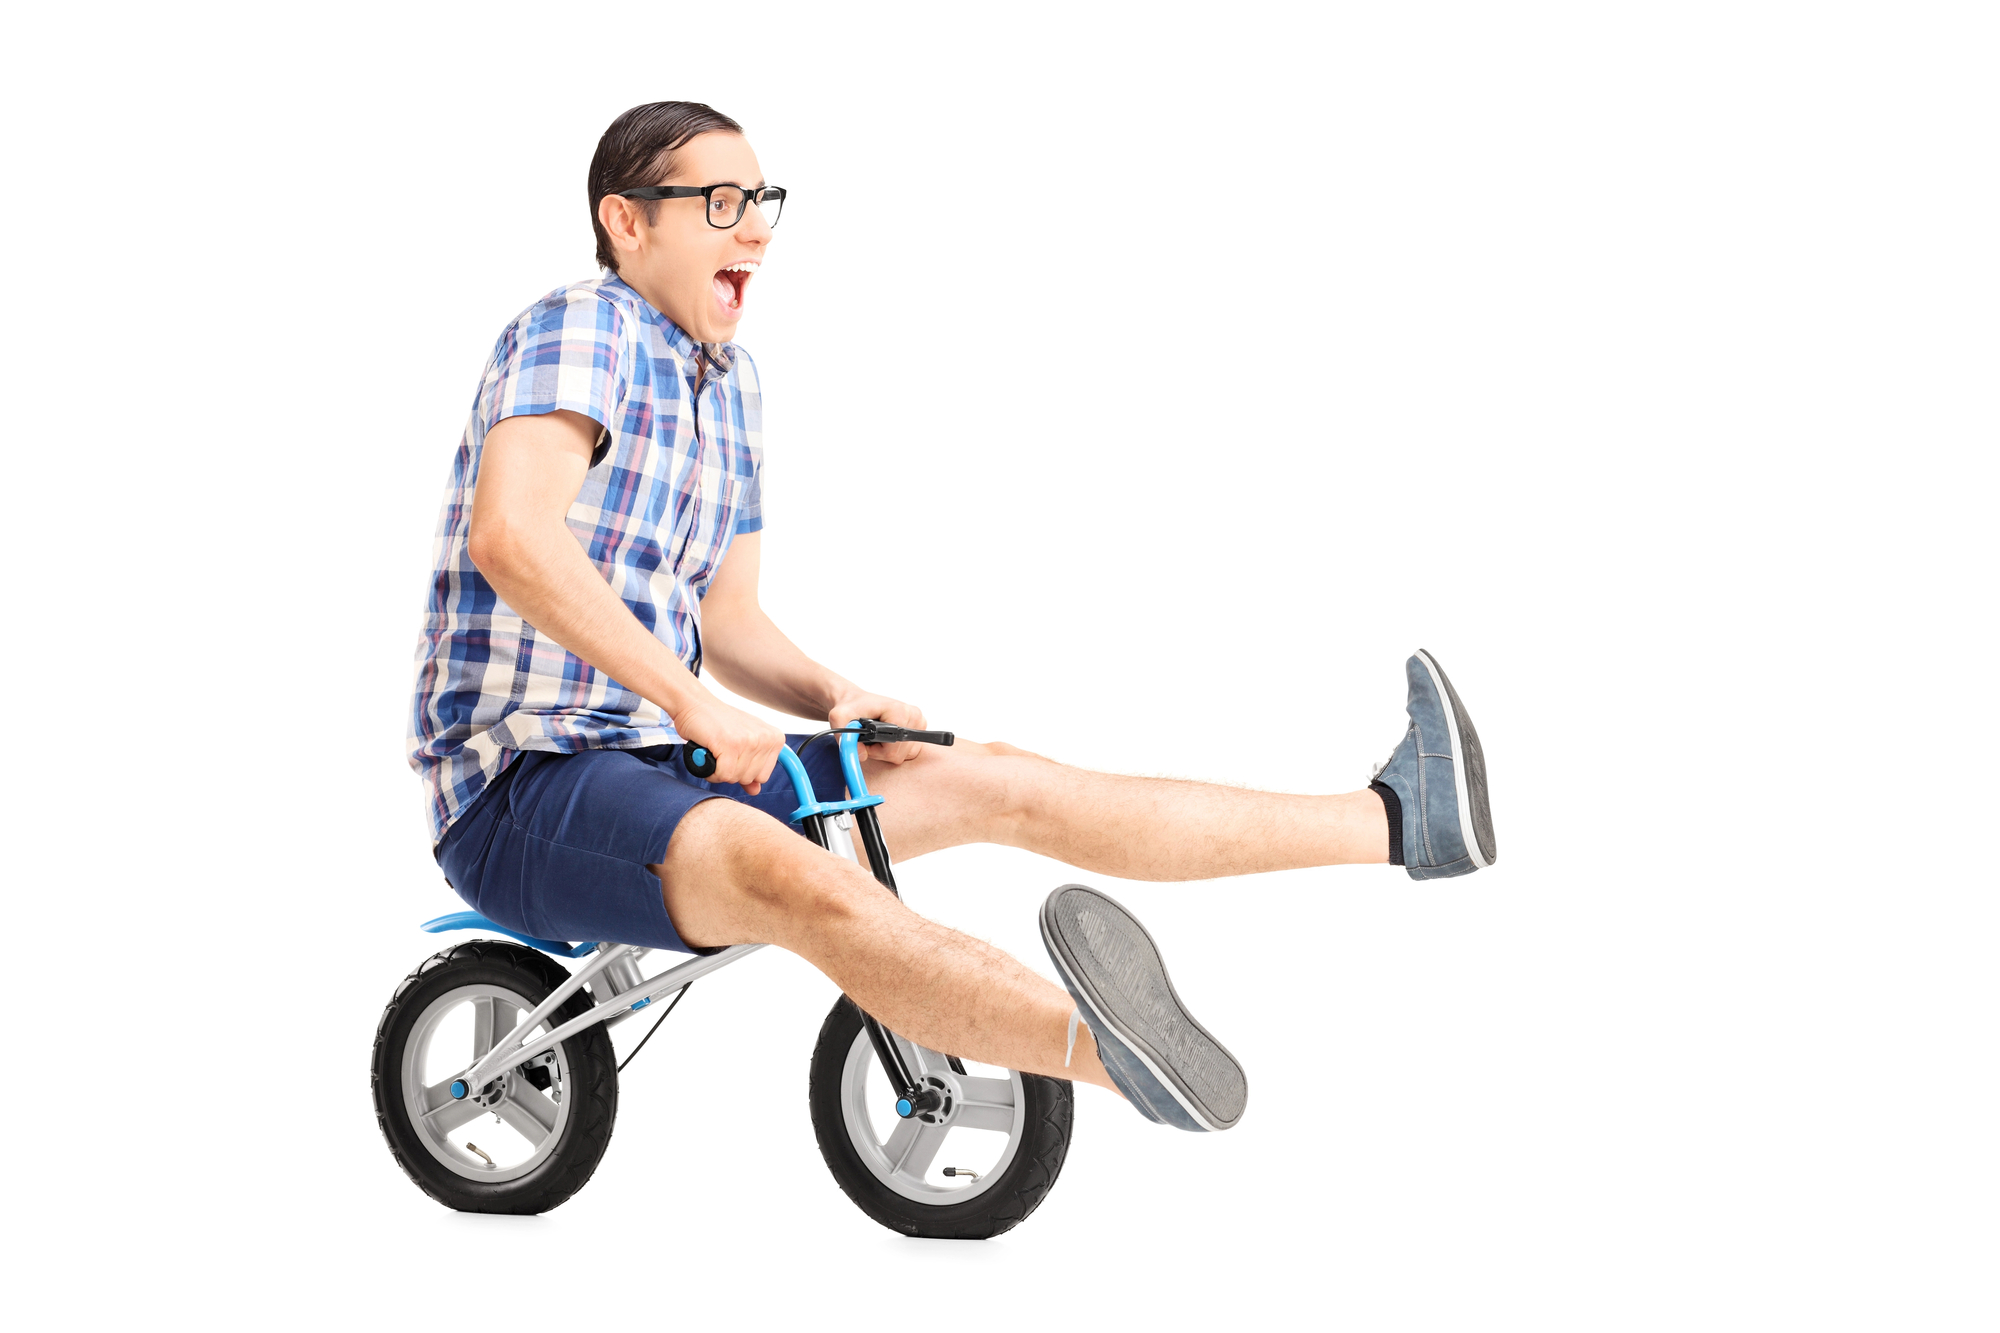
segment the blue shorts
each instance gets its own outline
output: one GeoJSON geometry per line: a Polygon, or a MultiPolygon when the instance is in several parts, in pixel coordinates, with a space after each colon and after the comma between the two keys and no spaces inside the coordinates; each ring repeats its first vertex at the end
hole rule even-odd
{"type": "MultiPolygon", "coordinates": [[[[786,822],[802,801],[781,766],[755,797],[736,784],[710,784],[685,772],[677,745],[635,750],[594,749],[568,754],[523,750],[454,822],[435,852],[446,879],[467,904],[500,926],[542,939],[615,942],[694,953],[712,952],[685,944],[666,912],[660,881],[646,867],[664,862],[671,835],[685,814],[707,798],[732,798],[786,822]]],[[[845,790],[839,767],[837,743],[821,741],[804,757],[808,774],[820,799],[840,799],[845,790]]],[[[792,734],[786,740],[795,748],[806,736],[792,734]]]]}

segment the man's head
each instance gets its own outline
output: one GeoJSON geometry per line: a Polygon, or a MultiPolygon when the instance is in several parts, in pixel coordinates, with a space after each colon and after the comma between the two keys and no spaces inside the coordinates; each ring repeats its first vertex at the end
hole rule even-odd
{"type": "Polygon", "coordinates": [[[738,123],[702,103],[660,102],[633,108],[616,119],[602,137],[590,166],[588,186],[599,260],[699,342],[724,342],[732,338],[743,312],[745,294],[772,235],[762,210],[755,203],[741,209],[740,219],[727,226],[735,195],[644,200],[625,198],[622,192],[655,186],[734,186],[753,191],[767,183],[738,123]]]}

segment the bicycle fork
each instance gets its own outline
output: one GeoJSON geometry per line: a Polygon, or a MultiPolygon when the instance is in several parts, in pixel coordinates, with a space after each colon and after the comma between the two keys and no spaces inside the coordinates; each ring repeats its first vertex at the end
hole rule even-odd
{"type": "MultiPolygon", "coordinates": [[[[807,836],[824,848],[868,868],[879,883],[900,899],[875,808],[864,807],[828,815],[811,815],[803,821],[807,836]],[[857,855],[853,834],[858,834],[867,858],[857,855]]],[[[897,1095],[896,1111],[903,1119],[941,1108],[943,1099],[937,1088],[919,1084],[912,1076],[892,1033],[864,1010],[863,1026],[885,1073],[897,1095]]]]}

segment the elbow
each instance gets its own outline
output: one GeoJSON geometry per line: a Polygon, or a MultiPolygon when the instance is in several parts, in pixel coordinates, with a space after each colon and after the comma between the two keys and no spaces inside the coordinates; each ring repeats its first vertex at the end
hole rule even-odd
{"type": "Polygon", "coordinates": [[[503,524],[475,521],[467,535],[467,555],[474,567],[491,582],[502,581],[519,562],[521,546],[517,536],[503,524]]]}

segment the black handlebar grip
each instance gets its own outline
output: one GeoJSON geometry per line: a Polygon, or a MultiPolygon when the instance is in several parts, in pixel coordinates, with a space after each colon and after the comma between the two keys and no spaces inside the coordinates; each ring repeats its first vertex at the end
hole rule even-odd
{"type": "Polygon", "coordinates": [[[863,719],[858,722],[858,742],[864,745],[889,744],[911,742],[944,746],[952,746],[955,740],[954,732],[946,731],[921,731],[878,722],[873,720],[863,719]]]}
{"type": "Polygon", "coordinates": [[[715,773],[717,766],[716,756],[704,747],[692,743],[688,743],[683,746],[681,758],[684,766],[691,775],[704,779],[711,777],[715,773]]]}

